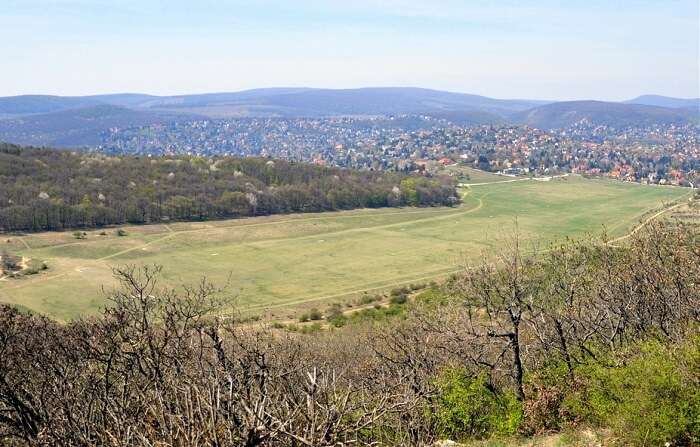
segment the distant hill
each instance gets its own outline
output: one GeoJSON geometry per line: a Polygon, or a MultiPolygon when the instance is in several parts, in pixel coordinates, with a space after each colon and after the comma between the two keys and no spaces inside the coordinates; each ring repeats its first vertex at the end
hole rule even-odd
{"type": "Polygon", "coordinates": [[[89,97],[67,97],[44,95],[20,95],[22,96],[0,97],[0,117],[12,117],[32,114],[49,113],[64,110],[79,108],[98,104],[98,102],[89,97]]]}
{"type": "Polygon", "coordinates": [[[636,98],[624,102],[627,104],[649,105],[654,106],[672,108],[693,108],[697,109],[700,108],[700,98],[678,98],[655,95],[643,95],[636,98]]]}
{"type": "Polygon", "coordinates": [[[697,121],[697,116],[692,110],[682,109],[675,109],[645,105],[604,102],[600,101],[569,101],[549,104],[541,106],[516,114],[512,117],[515,122],[543,129],[566,128],[584,119],[595,125],[606,125],[616,127],[623,127],[636,125],[673,124],[685,124],[697,121]]]}
{"type": "Polygon", "coordinates": [[[504,100],[475,95],[417,88],[396,88],[325,89],[297,88],[273,88],[248,90],[239,92],[168,96],[156,96],[137,94],[98,95],[81,97],[65,97],[38,95],[0,98],[0,116],[9,117],[60,111],[101,104],[120,106],[143,110],[168,110],[172,112],[194,112],[201,115],[216,117],[230,116],[234,117],[253,116],[292,116],[317,117],[321,116],[458,113],[467,112],[471,114],[484,113],[504,118],[513,113],[546,103],[545,101],[523,100],[504,100]]]}
{"type": "Polygon", "coordinates": [[[292,88],[257,88],[245,91],[169,96],[157,96],[133,93],[71,97],[43,95],[27,95],[0,98],[0,137],[8,141],[25,144],[64,146],[97,144],[100,133],[112,127],[143,126],[151,124],[192,118],[293,117],[424,115],[447,119],[461,125],[521,123],[546,129],[566,127],[585,118],[594,123],[617,126],[699,122],[698,100],[647,95],[622,103],[591,101],[577,101],[553,103],[534,100],[496,99],[483,96],[418,88],[391,87],[347,89],[292,88]]]}
{"type": "Polygon", "coordinates": [[[119,94],[115,94],[95,95],[87,97],[89,99],[97,103],[126,107],[138,107],[145,103],[158,97],[153,95],[130,93],[123,93],[119,94]]]}
{"type": "Polygon", "coordinates": [[[515,112],[530,108],[545,102],[522,100],[501,100],[475,95],[416,88],[377,88],[343,89],[278,88],[274,89],[259,89],[233,93],[222,93],[155,98],[140,105],[150,109],[191,112],[212,117],[241,117],[252,116],[275,117],[314,117],[350,115],[362,116],[413,114],[423,114],[436,116],[440,114],[452,114],[473,123],[496,122],[515,112]]]}
{"type": "Polygon", "coordinates": [[[26,116],[18,118],[0,120],[0,141],[37,146],[77,147],[98,145],[101,141],[100,134],[114,127],[127,127],[171,122],[195,117],[190,115],[134,110],[117,106],[101,104],[75,109],[63,110],[51,113],[26,116]]]}
{"type": "Polygon", "coordinates": [[[43,95],[26,95],[6,97],[0,97],[0,118],[12,118],[22,116],[51,113],[66,110],[70,110],[100,105],[112,105],[126,107],[137,107],[155,97],[150,95],[138,94],[126,94],[120,94],[98,95],[78,97],[43,95]]]}

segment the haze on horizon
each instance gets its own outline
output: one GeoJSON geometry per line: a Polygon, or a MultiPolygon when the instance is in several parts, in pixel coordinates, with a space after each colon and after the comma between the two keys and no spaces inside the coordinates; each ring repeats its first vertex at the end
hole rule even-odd
{"type": "Polygon", "coordinates": [[[351,2],[314,0],[198,1],[195,7],[183,0],[53,0],[4,0],[0,13],[0,44],[3,68],[0,72],[0,96],[27,94],[80,95],[125,92],[135,92],[165,95],[243,90],[253,88],[289,86],[344,88],[375,86],[413,86],[478,94],[500,98],[625,100],[645,93],[689,98],[699,96],[699,9],[697,0],[635,1],[573,0],[569,2],[524,0],[503,2],[443,0],[355,0],[351,2]]]}

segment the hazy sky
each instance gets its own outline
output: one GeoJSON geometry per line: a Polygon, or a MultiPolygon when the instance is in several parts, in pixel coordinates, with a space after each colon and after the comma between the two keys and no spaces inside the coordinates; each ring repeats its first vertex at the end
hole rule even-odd
{"type": "Polygon", "coordinates": [[[420,86],[506,98],[568,99],[592,98],[618,100],[648,93],[685,97],[698,96],[699,42],[698,0],[543,0],[429,0],[257,0],[253,1],[197,0],[0,0],[0,95],[47,93],[67,95],[120,92],[173,94],[226,91],[275,86],[298,86],[344,88],[367,86],[420,86]]]}

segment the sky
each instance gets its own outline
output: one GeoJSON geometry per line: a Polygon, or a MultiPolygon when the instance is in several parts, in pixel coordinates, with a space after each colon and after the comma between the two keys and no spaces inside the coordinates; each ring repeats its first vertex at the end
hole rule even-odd
{"type": "Polygon", "coordinates": [[[699,96],[699,0],[541,0],[428,0],[246,0],[0,0],[0,96],[27,94],[79,95],[124,92],[136,92],[162,95],[245,90],[251,88],[291,86],[345,88],[376,86],[414,86],[485,95],[498,98],[623,100],[647,93],[690,98],[699,96]]]}

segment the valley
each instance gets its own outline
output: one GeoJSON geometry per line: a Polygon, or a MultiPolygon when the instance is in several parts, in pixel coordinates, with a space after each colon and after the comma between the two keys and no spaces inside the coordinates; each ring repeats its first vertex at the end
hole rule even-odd
{"type": "Polygon", "coordinates": [[[307,307],[346,302],[365,293],[374,294],[399,285],[437,280],[492,254],[517,227],[532,251],[543,250],[566,237],[598,236],[605,228],[612,238],[624,236],[642,220],[660,212],[664,206],[692,195],[694,191],[684,188],[648,186],[570,176],[548,181],[507,181],[494,178],[477,178],[459,188],[464,201],[459,207],[391,208],[271,216],[207,222],[189,222],[119,227],[124,235],[118,237],[116,228],[86,230],[84,238],[77,240],[72,232],[48,232],[5,237],[4,247],[27,258],[46,262],[49,270],[19,279],[0,281],[0,301],[45,314],[62,321],[97,313],[106,304],[101,287],[113,287],[111,266],[130,264],[156,264],[164,266],[163,285],[172,286],[196,282],[205,272],[208,279],[228,290],[243,313],[274,318],[291,318],[307,307]]]}

